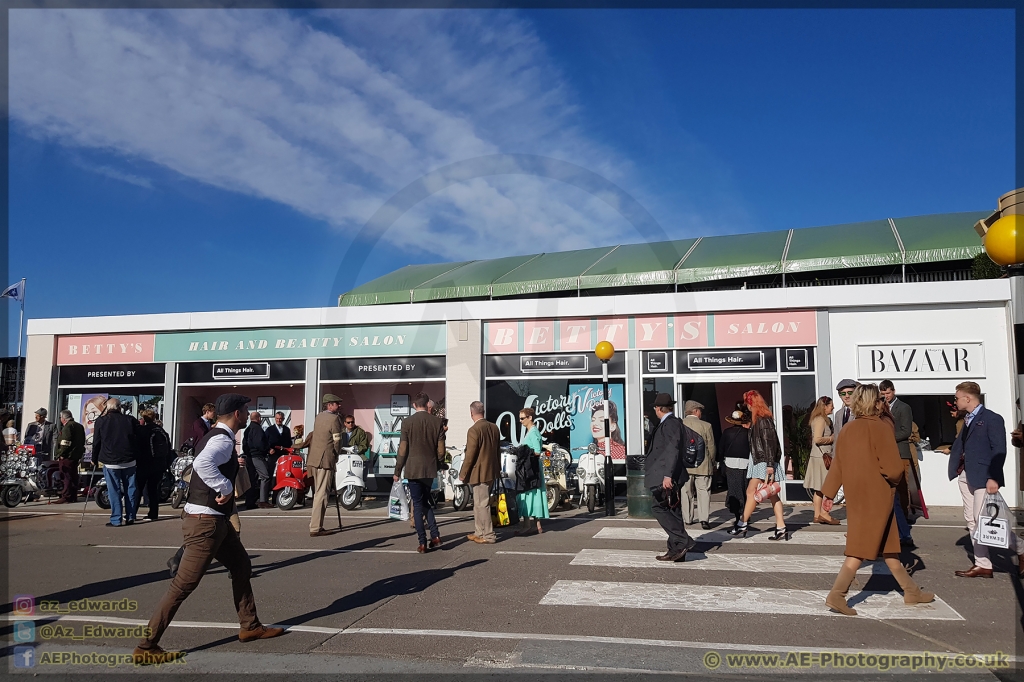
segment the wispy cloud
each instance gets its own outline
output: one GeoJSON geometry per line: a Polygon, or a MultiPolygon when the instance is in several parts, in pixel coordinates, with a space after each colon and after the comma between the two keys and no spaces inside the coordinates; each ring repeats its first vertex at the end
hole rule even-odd
{"type": "MultiPolygon", "coordinates": [[[[279,11],[135,10],[15,10],[11,12],[10,99],[12,117],[27,133],[75,147],[109,150],[128,159],[155,163],[201,183],[282,203],[352,234],[392,193],[439,166],[482,155],[507,152],[544,154],[576,163],[618,182],[629,178],[631,164],[584,134],[572,91],[529,24],[510,12],[394,11],[323,12],[300,15],[279,11]]],[[[495,239],[502,239],[504,252],[548,250],[636,240],[625,221],[596,197],[553,181],[521,176],[478,178],[446,188],[399,220],[385,239],[393,243],[455,259],[495,256],[495,239]]],[[[91,170],[147,188],[151,181],[109,166],[91,170]]]]}
{"type": "Polygon", "coordinates": [[[75,159],[74,164],[85,170],[113,179],[148,189],[153,189],[152,181],[148,178],[123,171],[108,165],[99,165],[90,163],[80,159],[75,159]]]}

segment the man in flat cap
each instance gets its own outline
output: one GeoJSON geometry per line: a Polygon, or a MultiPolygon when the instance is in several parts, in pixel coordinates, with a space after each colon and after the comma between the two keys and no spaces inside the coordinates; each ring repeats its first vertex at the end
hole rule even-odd
{"type": "Polygon", "coordinates": [[[854,390],[859,386],[859,383],[851,379],[842,379],[836,386],[837,392],[842,402],[842,407],[838,408],[833,417],[833,443],[837,442],[841,430],[844,426],[855,418],[850,407],[854,390]]]}
{"type": "Polygon", "coordinates": [[[142,665],[167,663],[180,658],[183,652],[167,652],[159,646],[159,641],[181,604],[198,586],[213,559],[221,563],[230,573],[234,601],[240,624],[239,641],[246,642],[280,636],[284,629],[266,627],[259,620],[250,581],[251,563],[247,553],[228,518],[235,510],[233,485],[239,466],[235,450],[235,434],[248,420],[247,405],[251,399],[238,394],[223,394],[216,399],[218,422],[198,443],[188,495],[183,514],[184,553],[175,577],[148,624],[148,633],[134,650],[135,662],[142,665]]]}
{"type": "Polygon", "coordinates": [[[673,414],[674,401],[669,394],[659,393],[654,400],[654,411],[658,421],[655,425],[650,437],[646,454],[644,484],[653,492],[652,513],[669,536],[666,554],[657,556],[660,561],[684,561],[687,552],[696,544],[688,535],[684,526],[679,503],[679,488],[686,483],[688,476],[680,452],[680,445],[684,432],[683,422],[673,414]]]}
{"type": "Polygon", "coordinates": [[[694,400],[687,400],[684,405],[683,424],[703,440],[705,448],[705,457],[699,466],[687,469],[688,480],[682,487],[682,514],[684,523],[691,524],[699,521],[703,530],[710,530],[710,515],[711,485],[716,463],[716,454],[714,434],[711,424],[703,420],[704,405],[694,400]],[[697,514],[694,519],[694,509],[695,505],[697,514]]]}
{"type": "Polygon", "coordinates": [[[35,421],[26,428],[24,442],[36,446],[36,456],[43,460],[49,460],[53,452],[53,447],[55,431],[55,425],[47,420],[48,412],[46,408],[40,408],[35,411],[35,421]]]}
{"type": "Polygon", "coordinates": [[[339,410],[342,401],[340,397],[330,393],[323,396],[324,411],[317,415],[314,422],[314,431],[305,439],[309,446],[306,464],[307,470],[314,479],[314,492],[310,525],[310,537],[316,537],[328,535],[338,531],[328,531],[324,529],[323,522],[328,502],[329,494],[333,490],[338,451],[345,428],[339,410]]]}

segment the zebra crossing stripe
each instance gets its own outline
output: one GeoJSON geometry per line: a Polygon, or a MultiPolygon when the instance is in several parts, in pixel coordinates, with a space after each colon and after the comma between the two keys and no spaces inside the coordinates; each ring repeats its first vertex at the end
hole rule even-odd
{"type": "MultiPolygon", "coordinates": [[[[541,600],[539,604],[550,606],[582,606],[754,614],[849,617],[831,612],[824,604],[827,591],[750,587],[710,586],[574,580],[558,580],[541,600]]],[[[858,617],[880,620],[925,620],[964,621],[963,617],[940,598],[929,604],[905,605],[899,592],[860,591],[849,594],[849,604],[858,611],[858,617]]]]}
{"type": "MultiPolygon", "coordinates": [[[[594,539],[615,540],[658,541],[663,542],[667,540],[667,534],[663,529],[650,527],[613,527],[607,526],[602,528],[594,535],[594,539]]],[[[777,542],[779,546],[792,545],[816,545],[845,546],[846,540],[844,532],[798,530],[790,533],[790,540],[777,542]]],[[[768,531],[762,531],[750,534],[745,538],[736,538],[723,531],[714,530],[692,535],[699,542],[718,544],[753,544],[768,543],[772,533],[768,531]]]]}
{"type": "MultiPolygon", "coordinates": [[[[569,564],[576,566],[593,566],[623,568],[660,568],[768,573],[837,574],[846,558],[842,556],[751,554],[736,554],[717,552],[709,554],[694,552],[688,553],[684,562],[666,562],[656,560],[657,552],[631,550],[583,549],[569,564]]],[[[883,562],[864,562],[858,572],[877,575],[892,575],[883,562]]]]}

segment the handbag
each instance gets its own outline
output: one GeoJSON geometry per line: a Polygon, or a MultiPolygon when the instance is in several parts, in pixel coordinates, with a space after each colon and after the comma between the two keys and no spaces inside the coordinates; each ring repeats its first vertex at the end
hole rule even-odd
{"type": "Polygon", "coordinates": [[[829,470],[833,461],[833,455],[829,453],[823,453],[822,456],[823,463],[826,469],[829,470]]]}
{"type": "Polygon", "coordinates": [[[778,481],[772,480],[771,480],[760,483],[754,493],[754,499],[757,504],[769,498],[778,494],[781,490],[781,485],[778,481]]]}
{"type": "Polygon", "coordinates": [[[239,467],[234,483],[234,495],[235,499],[241,499],[245,494],[252,487],[251,480],[245,465],[239,467]]]}
{"type": "Polygon", "coordinates": [[[495,482],[492,492],[491,512],[493,525],[501,527],[513,525],[519,523],[519,515],[516,501],[516,497],[505,485],[503,480],[499,478],[495,482]]]}

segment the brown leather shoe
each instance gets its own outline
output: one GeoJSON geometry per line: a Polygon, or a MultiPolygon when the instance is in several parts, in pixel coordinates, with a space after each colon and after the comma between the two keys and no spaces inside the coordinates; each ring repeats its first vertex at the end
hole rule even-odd
{"type": "Polygon", "coordinates": [[[166,651],[155,645],[151,648],[147,648],[135,647],[133,654],[133,660],[134,664],[139,666],[152,665],[160,665],[177,661],[185,658],[185,652],[181,651],[166,651]]]}
{"type": "Polygon", "coordinates": [[[431,538],[429,545],[431,549],[440,548],[442,544],[441,537],[431,538]]]}
{"type": "Polygon", "coordinates": [[[320,537],[327,536],[332,534],[331,532],[323,529],[316,531],[310,531],[310,537],[320,537]]]}
{"type": "Polygon", "coordinates": [[[257,506],[257,508],[262,509],[270,509],[274,507],[275,506],[271,504],[266,502],[259,502],[257,506]]]}
{"type": "Polygon", "coordinates": [[[841,522],[835,518],[829,517],[820,516],[815,519],[817,523],[825,525],[841,525],[841,522]]]}
{"type": "Polygon", "coordinates": [[[418,553],[423,554],[427,552],[427,549],[426,545],[418,545],[417,550],[418,553]]]}
{"type": "Polygon", "coordinates": [[[261,625],[256,628],[249,630],[240,630],[238,639],[242,642],[247,642],[262,639],[267,639],[276,637],[281,635],[285,632],[283,628],[268,627],[261,625]]]}
{"type": "Polygon", "coordinates": [[[974,577],[993,578],[993,570],[979,567],[974,565],[971,569],[965,571],[961,570],[955,571],[955,575],[959,577],[976,578],[974,577]]]}
{"type": "Polygon", "coordinates": [[[680,560],[685,559],[686,551],[672,553],[666,552],[666,554],[657,556],[656,559],[660,561],[666,561],[675,562],[680,560]]]}
{"type": "Polygon", "coordinates": [[[482,538],[479,537],[474,534],[468,534],[466,537],[467,540],[478,543],[482,541],[482,538]]]}

